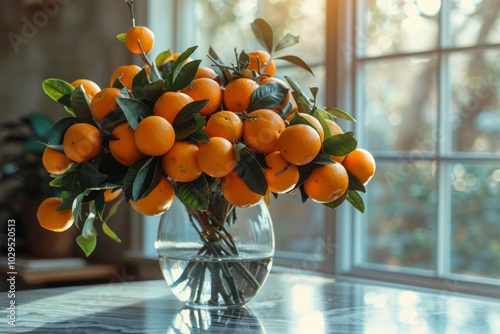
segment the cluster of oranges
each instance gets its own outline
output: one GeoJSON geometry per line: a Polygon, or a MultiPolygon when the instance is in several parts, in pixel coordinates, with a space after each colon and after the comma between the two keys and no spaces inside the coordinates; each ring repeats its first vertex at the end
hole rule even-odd
{"type": "MultiPolygon", "coordinates": [[[[309,109],[296,103],[298,92],[290,88],[288,83],[275,77],[276,63],[268,51],[256,50],[246,54],[246,62],[230,69],[217,63],[212,67],[187,65],[194,61],[180,54],[169,54],[159,63],[147,62],[143,68],[135,65],[120,66],[111,74],[109,87],[102,89],[91,80],[81,79],[70,83],[74,87],[83,87],[92,121],[81,121],[78,117],[65,128],[59,145],[48,145],[43,156],[43,163],[47,171],[60,180],[65,174],[74,173],[84,164],[90,164],[100,171],[106,157],[106,163],[118,164],[125,171],[122,180],[111,184],[105,178],[90,187],[98,196],[85,195],[91,200],[109,202],[121,195],[123,190],[130,205],[142,215],[158,215],[169,209],[179,186],[204,178],[210,184],[206,191],[216,192],[234,206],[247,207],[255,205],[272,193],[281,194],[300,191],[302,195],[320,203],[330,203],[345,198],[353,179],[365,185],[375,173],[375,161],[368,151],[358,148],[342,156],[327,154],[323,148],[329,137],[345,134],[333,118],[316,113],[313,106],[309,109]],[[171,71],[189,76],[188,70],[182,72],[184,68],[191,68],[192,80],[179,90],[163,89],[160,94],[143,97],[140,105],[149,108],[148,112],[138,112],[139,117],[132,121],[119,103],[121,99],[139,99],[134,96],[138,76],[145,71],[148,78],[146,85],[154,85],[152,73],[160,68],[166,69],[161,76],[162,89],[171,71]],[[146,185],[124,180],[139,176],[147,161],[153,170],[151,161],[158,161],[159,175],[145,179],[155,184],[146,185]],[[203,101],[195,115],[187,120],[198,125],[196,130],[183,135],[183,131],[190,128],[183,111],[197,101],[203,101]],[[274,98],[256,108],[251,106],[255,101],[255,94],[268,90],[274,98]],[[242,154],[259,164],[244,165],[242,154]],[[136,188],[143,189],[139,197],[130,196],[136,188]],[[255,178],[264,189],[255,186],[255,178]],[[278,89],[285,94],[274,94],[278,89]],[[168,70],[174,63],[178,67],[168,70]],[[133,167],[135,174],[129,172],[133,167]]],[[[71,226],[74,216],[71,208],[61,209],[62,197],[46,199],[39,207],[38,218],[42,226],[53,231],[63,231],[71,226]]],[[[154,35],[147,27],[137,26],[127,31],[124,41],[129,51],[146,59],[154,44],[154,35]]],[[[67,193],[65,200],[75,198],[67,193]]]]}

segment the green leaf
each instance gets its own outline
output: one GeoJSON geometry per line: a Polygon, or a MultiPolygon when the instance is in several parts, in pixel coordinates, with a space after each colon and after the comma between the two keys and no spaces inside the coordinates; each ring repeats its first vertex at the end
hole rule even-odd
{"type": "Polygon", "coordinates": [[[146,157],[136,162],[131,166],[128,169],[123,181],[124,183],[125,201],[128,203],[132,198],[134,182],[139,171],[146,165],[147,166],[151,162],[153,158],[152,157],[148,158],[146,157]]]}
{"type": "Polygon", "coordinates": [[[86,238],[92,237],[94,230],[93,224],[95,220],[96,216],[96,208],[93,201],[89,203],[89,207],[87,215],[87,217],[83,226],[81,235],[85,238],[88,239],[86,238]]]}
{"type": "Polygon", "coordinates": [[[292,55],[287,55],[285,56],[276,57],[273,59],[278,59],[287,61],[307,71],[313,75],[314,77],[314,74],[311,68],[300,58],[296,56],[292,55]]]}
{"type": "Polygon", "coordinates": [[[52,187],[58,188],[62,186],[61,179],[59,178],[55,178],[51,181],[50,181],[49,185],[52,187]]]}
{"type": "Polygon", "coordinates": [[[364,213],[365,209],[364,202],[362,198],[358,192],[350,190],[351,191],[346,192],[347,194],[347,201],[355,208],[362,213],[364,213]]]}
{"type": "Polygon", "coordinates": [[[182,66],[185,61],[190,57],[192,53],[196,50],[197,46],[194,46],[189,48],[179,55],[179,56],[173,63],[169,71],[165,81],[165,85],[164,87],[165,91],[171,91],[171,88],[174,82],[176,77],[181,69],[182,66]]]}
{"type": "Polygon", "coordinates": [[[313,114],[313,115],[320,123],[324,132],[324,138],[327,138],[331,136],[331,133],[327,123],[325,119],[321,113],[316,109],[313,114]]]}
{"type": "Polygon", "coordinates": [[[366,189],[364,185],[351,173],[348,170],[349,182],[348,189],[354,191],[360,191],[364,193],[366,193],[366,189]]]}
{"type": "Polygon", "coordinates": [[[325,139],[323,143],[323,148],[325,153],[336,156],[344,156],[356,149],[357,145],[357,141],[354,137],[352,131],[348,131],[348,132],[331,136],[325,139]]]}
{"type": "Polygon", "coordinates": [[[249,112],[260,109],[272,109],[280,107],[284,102],[289,91],[289,89],[281,84],[277,82],[271,82],[258,87],[253,93],[251,99],[250,104],[247,110],[249,112]]]}
{"type": "Polygon", "coordinates": [[[194,60],[185,64],[180,70],[175,77],[172,85],[170,89],[172,91],[177,91],[182,89],[188,86],[194,78],[201,62],[201,60],[194,60]]]}
{"type": "Polygon", "coordinates": [[[148,168],[147,175],[140,193],[140,198],[146,197],[159,183],[162,177],[163,170],[161,162],[161,158],[155,158],[151,163],[148,168]]]}
{"type": "Polygon", "coordinates": [[[145,68],[142,68],[140,72],[135,75],[132,82],[132,91],[135,99],[144,100],[145,100],[147,95],[146,96],[145,85],[149,84],[147,73],[145,68]]]}
{"type": "Polygon", "coordinates": [[[273,48],[274,38],[273,31],[271,27],[265,20],[259,18],[254,20],[251,26],[255,36],[260,44],[271,54],[273,53],[273,48]]]}
{"type": "Polygon", "coordinates": [[[142,198],[144,193],[149,186],[150,185],[146,183],[149,167],[154,158],[150,157],[141,167],[138,171],[135,178],[133,182],[132,191],[132,201],[136,202],[138,200],[142,198]]]}
{"type": "Polygon", "coordinates": [[[116,100],[119,106],[122,110],[125,115],[130,126],[135,130],[138,124],[140,118],[144,118],[152,114],[150,107],[143,102],[139,100],[130,98],[117,98],[116,100]]]}
{"type": "Polygon", "coordinates": [[[122,80],[120,80],[123,74],[120,74],[115,80],[113,83],[112,88],[117,88],[121,90],[121,89],[126,88],[122,82],[120,81],[122,80]]]}
{"type": "Polygon", "coordinates": [[[236,155],[240,159],[237,159],[237,163],[235,169],[237,173],[243,180],[248,187],[254,192],[261,195],[265,195],[268,187],[264,172],[261,166],[255,156],[255,153],[250,149],[242,144],[233,145],[236,155]]]}
{"type": "Polygon", "coordinates": [[[121,243],[122,242],[121,240],[113,230],[111,230],[111,229],[106,222],[103,222],[102,225],[102,229],[105,234],[113,240],[117,242],[117,243],[121,243]]]}
{"type": "Polygon", "coordinates": [[[71,108],[70,97],[74,89],[74,87],[69,83],[63,80],[52,78],[43,81],[42,86],[44,91],[49,97],[55,101],[60,103],[69,108],[71,108]]]}
{"type": "Polygon", "coordinates": [[[43,138],[47,138],[48,135],[52,126],[53,126],[53,122],[50,119],[43,115],[39,113],[33,113],[29,115],[30,124],[33,129],[33,130],[38,137],[43,138]]]}
{"type": "Polygon", "coordinates": [[[297,183],[296,188],[302,185],[310,175],[316,166],[315,165],[310,163],[310,164],[303,165],[301,166],[297,166],[299,173],[299,179],[297,183]]]}
{"type": "Polygon", "coordinates": [[[107,175],[101,173],[93,166],[89,162],[84,162],[78,170],[78,181],[83,188],[94,188],[107,178],[107,175]]]}
{"type": "Polygon", "coordinates": [[[163,65],[168,58],[172,56],[172,54],[170,50],[166,50],[162,52],[161,52],[156,56],[155,61],[155,65],[159,67],[159,66],[163,65]]]}
{"type": "Polygon", "coordinates": [[[285,78],[290,86],[292,90],[292,94],[300,112],[310,114],[311,112],[311,105],[308,98],[297,82],[292,79],[289,77],[285,76],[285,78]]]}
{"type": "Polygon", "coordinates": [[[50,130],[47,138],[47,142],[49,146],[58,145],[62,145],[63,141],[64,135],[69,127],[79,122],[78,121],[77,119],[73,117],[68,117],[62,119],[52,126],[50,130]]]}
{"type": "Polygon", "coordinates": [[[336,108],[326,108],[326,112],[327,112],[333,116],[350,121],[356,122],[356,120],[350,115],[346,112],[340,109],[336,108]]]}
{"type": "Polygon", "coordinates": [[[126,38],[126,33],[121,33],[117,35],[116,36],[117,40],[121,42],[124,42],[125,44],[126,38]]]}
{"type": "Polygon", "coordinates": [[[102,222],[104,213],[105,205],[104,190],[100,190],[102,191],[98,191],[98,195],[96,199],[94,201],[97,215],[102,222]]]}
{"type": "Polygon", "coordinates": [[[86,238],[81,235],[79,235],[76,239],[76,241],[79,246],[83,251],[84,252],[86,257],[90,256],[93,251],[95,250],[97,239],[95,229],[93,229],[93,234],[87,238],[86,238]]]}
{"type": "MultiPolygon", "coordinates": [[[[196,143],[199,142],[209,143],[209,138],[205,130],[202,125],[202,127],[198,128],[195,132],[189,135],[186,139],[196,143]]],[[[200,115],[199,114],[195,114],[195,119],[201,119],[204,123],[204,118],[200,115]]]]}
{"type": "Polygon", "coordinates": [[[299,37],[297,36],[295,36],[289,33],[288,33],[284,35],[278,43],[274,51],[275,52],[277,52],[288,47],[295,45],[298,43],[299,43],[299,37]]]}
{"type": "Polygon", "coordinates": [[[336,162],[330,159],[332,158],[329,157],[331,156],[320,153],[314,158],[314,160],[310,162],[316,164],[321,165],[332,164],[336,162]]]}
{"type": "Polygon", "coordinates": [[[203,174],[195,180],[191,182],[177,182],[177,194],[180,200],[185,204],[197,210],[204,211],[208,209],[209,201],[208,183],[206,178],[204,174],[203,174]]]}
{"type": "Polygon", "coordinates": [[[90,101],[88,98],[82,85],[78,85],[80,86],[76,87],[71,95],[70,101],[71,103],[71,107],[75,114],[77,119],[82,122],[94,125],[95,124],[93,118],[89,105],[90,105],[90,101]]]}
{"type": "Polygon", "coordinates": [[[325,203],[323,204],[331,209],[334,209],[341,205],[345,200],[347,198],[348,192],[347,190],[341,197],[334,201],[327,203],[325,203]]]}
{"type": "Polygon", "coordinates": [[[106,222],[108,221],[115,215],[119,208],[121,204],[125,200],[124,197],[121,197],[117,202],[113,204],[113,205],[109,210],[107,215],[104,221],[106,222]]]}
{"type": "Polygon", "coordinates": [[[175,118],[172,124],[175,131],[176,140],[182,140],[201,129],[205,124],[204,118],[199,115],[199,111],[207,104],[209,100],[200,100],[191,102],[182,108],[175,118]]]}
{"type": "Polygon", "coordinates": [[[151,83],[145,84],[144,88],[146,95],[146,99],[150,101],[157,101],[160,96],[164,93],[163,87],[164,83],[164,81],[160,79],[156,81],[151,83]]]}

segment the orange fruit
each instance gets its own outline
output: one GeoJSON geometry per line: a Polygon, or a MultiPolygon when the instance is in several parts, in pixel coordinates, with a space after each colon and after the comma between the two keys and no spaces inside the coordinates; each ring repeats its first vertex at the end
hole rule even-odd
{"type": "Polygon", "coordinates": [[[221,137],[211,137],[209,143],[200,143],[197,158],[198,165],[202,171],[208,175],[216,178],[225,176],[233,170],[236,164],[236,156],[230,141],[221,137]]]}
{"type": "Polygon", "coordinates": [[[111,76],[110,81],[110,86],[111,88],[118,77],[121,82],[128,90],[132,90],[132,85],[134,77],[141,71],[140,67],[136,65],[123,65],[115,69],[111,76]]]}
{"type": "Polygon", "coordinates": [[[175,132],[170,122],[159,116],[149,116],[142,120],[137,126],[135,130],[134,137],[135,143],[138,149],[143,153],[150,156],[159,156],[169,152],[175,141],[175,132]]]}
{"type": "Polygon", "coordinates": [[[260,50],[256,50],[248,53],[250,58],[250,62],[248,68],[250,70],[254,70],[258,72],[258,73],[262,73],[262,69],[265,67],[263,73],[267,73],[273,77],[276,71],[276,66],[274,60],[271,59],[271,55],[268,52],[260,50]]]}
{"type": "Polygon", "coordinates": [[[198,79],[194,79],[189,86],[181,90],[181,91],[191,97],[195,101],[207,99],[209,100],[207,104],[200,110],[200,115],[209,115],[213,113],[220,108],[222,101],[222,89],[219,84],[215,81],[211,79],[207,78],[200,78],[198,79]]]}
{"type": "Polygon", "coordinates": [[[237,78],[228,83],[223,93],[223,101],[224,105],[228,110],[236,112],[242,112],[246,110],[250,104],[252,95],[253,93],[259,86],[255,81],[247,78],[237,78]]]}
{"type": "Polygon", "coordinates": [[[293,189],[299,180],[299,172],[297,166],[291,164],[282,157],[280,153],[277,151],[266,155],[265,158],[265,162],[268,168],[264,168],[264,172],[268,185],[269,190],[278,194],[283,194],[293,189]]]}
{"type": "Polygon", "coordinates": [[[156,102],[153,110],[153,114],[164,118],[172,124],[173,124],[175,118],[182,108],[188,104],[194,101],[191,97],[181,92],[164,92],[156,102]]]}
{"type": "Polygon", "coordinates": [[[79,79],[72,82],[71,85],[76,88],[80,85],[82,85],[85,91],[88,98],[91,99],[101,90],[99,86],[97,84],[90,80],[86,79],[79,79]]]}
{"type": "Polygon", "coordinates": [[[197,145],[184,141],[176,141],[172,147],[162,158],[162,166],[167,176],[176,181],[181,182],[188,182],[193,181],[199,177],[202,173],[202,171],[198,165],[197,160],[197,156],[199,149],[197,145]]]}
{"type": "Polygon", "coordinates": [[[94,159],[99,155],[102,145],[100,137],[100,132],[98,128],[92,125],[85,123],[78,123],[69,127],[63,137],[63,145],[64,153],[73,161],[81,163],[82,162],[94,159]]]}
{"type": "Polygon", "coordinates": [[[208,67],[200,66],[198,68],[194,79],[202,78],[217,79],[217,74],[212,68],[208,67]]]}
{"type": "Polygon", "coordinates": [[[319,203],[326,203],[334,201],[342,196],[348,188],[349,181],[348,174],[342,164],[336,163],[331,164],[321,165],[315,168],[303,184],[305,193],[313,200],[319,203]]]}
{"type": "Polygon", "coordinates": [[[314,126],[320,136],[321,140],[322,143],[324,139],[324,131],[320,121],[313,116],[309,114],[303,113],[299,113],[299,115],[306,119],[310,124],[314,126]]]}
{"type": "Polygon", "coordinates": [[[278,150],[278,142],[280,135],[285,129],[285,124],[282,118],[275,112],[269,109],[259,109],[248,114],[248,117],[257,117],[254,119],[249,118],[243,121],[243,140],[247,146],[254,150],[255,152],[265,154],[278,150]]]}
{"type": "Polygon", "coordinates": [[[278,147],[280,152],[284,159],[293,164],[298,165],[304,165],[312,161],[318,154],[321,148],[321,139],[317,131],[310,126],[303,124],[295,124],[286,128],[280,136],[278,142],[278,147]]]}
{"type": "MultiPolygon", "coordinates": [[[[333,136],[344,133],[342,129],[340,127],[335,121],[328,119],[325,120],[328,126],[331,136],[333,136]]],[[[331,159],[337,162],[342,163],[345,157],[346,156],[332,156],[334,155],[330,156],[331,159]]]]}
{"type": "Polygon", "coordinates": [[[37,210],[37,218],[41,226],[46,229],[52,231],[57,232],[61,232],[65,231],[71,227],[74,222],[74,218],[71,209],[57,210],[57,209],[63,202],[61,198],[55,197],[51,197],[44,200],[39,206],[37,210]]]}
{"type": "Polygon", "coordinates": [[[230,174],[226,175],[222,180],[221,185],[222,193],[225,199],[231,204],[239,207],[243,207],[248,208],[256,205],[262,200],[263,196],[258,194],[254,192],[250,189],[239,175],[233,170],[230,174]]]}
{"type": "MultiPolygon", "coordinates": [[[[270,76],[263,76],[261,77],[260,78],[259,83],[261,86],[266,84],[275,82],[280,84],[281,85],[286,88],[289,88],[288,84],[287,84],[283,81],[277,78],[270,76]]],[[[279,110],[283,110],[288,104],[292,96],[291,89],[287,94],[284,101],[280,106],[275,109],[279,110]]]]}
{"type": "Polygon", "coordinates": [[[110,202],[116,199],[122,192],[122,188],[109,188],[104,191],[104,198],[105,202],[110,202]]]}
{"type": "Polygon", "coordinates": [[[232,142],[241,138],[243,133],[243,122],[239,116],[235,113],[231,111],[224,110],[216,113],[211,116],[208,120],[205,126],[205,131],[209,137],[222,137],[232,142]]]}
{"type": "Polygon", "coordinates": [[[125,122],[120,124],[113,129],[112,134],[118,140],[109,140],[109,149],[112,156],[120,163],[126,166],[130,166],[145,156],[137,147],[135,143],[134,136],[135,131],[130,127],[129,123],[125,122]]]}
{"type": "Polygon", "coordinates": [[[125,42],[127,47],[129,51],[135,54],[141,54],[141,50],[139,46],[139,40],[145,54],[147,54],[152,50],[154,43],[154,35],[152,31],[148,28],[144,26],[136,26],[131,28],[130,28],[126,34],[125,42]]]}
{"type": "Polygon", "coordinates": [[[160,181],[156,187],[146,196],[134,202],[130,199],[130,205],[138,212],[144,215],[155,216],[163,213],[169,209],[174,199],[175,195],[175,190],[173,186],[169,180],[165,177],[161,177],[160,181]]]}
{"type": "Polygon", "coordinates": [[[42,158],[42,163],[47,172],[51,174],[61,174],[68,168],[71,163],[71,161],[65,154],[58,151],[50,147],[46,147],[43,153],[42,158]]]}
{"type": "Polygon", "coordinates": [[[111,112],[119,107],[116,101],[116,98],[123,97],[120,93],[120,90],[117,88],[104,88],[93,97],[90,104],[90,109],[92,114],[95,121],[101,122],[103,118],[111,112]]]}
{"type": "Polygon", "coordinates": [[[376,164],[374,159],[370,152],[364,149],[357,148],[347,155],[342,163],[345,168],[363,184],[367,184],[368,182],[375,173],[376,168],[376,164]]]}

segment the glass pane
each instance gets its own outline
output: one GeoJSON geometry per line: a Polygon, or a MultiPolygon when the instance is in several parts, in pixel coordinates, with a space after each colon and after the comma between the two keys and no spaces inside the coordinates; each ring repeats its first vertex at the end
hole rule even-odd
{"type": "Polygon", "coordinates": [[[436,147],[435,135],[437,115],[437,60],[433,58],[410,58],[406,57],[399,59],[372,61],[366,62],[364,67],[365,85],[361,95],[365,102],[361,109],[363,113],[359,116],[361,126],[367,133],[368,150],[395,151],[420,151],[433,152],[436,147]]]}
{"type": "Polygon", "coordinates": [[[441,5],[441,0],[365,0],[365,9],[362,13],[361,18],[361,22],[365,25],[364,29],[357,31],[356,42],[359,46],[358,49],[362,54],[370,57],[388,54],[414,52],[430,50],[438,46],[439,36],[439,13],[441,5]]]}
{"type": "Polygon", "coordinates": [[[497,0],[453,0],[452,4],[451,19],[452,38],[453,42],[456,46],[469,46],[478,44],[493,43],[500,43],[500,2],[497,0]]]}
{"type": "Polygon", "coordinates": [[[392,266],[417,268],[433,270],[436,258],[436,247],[437,197],[435,164],[428,161],[422,161],[414,163],[407,161],[397,162],[378,160],[377,172],[368,185],[366,200],[366,211],[361,217],[361,224],[364,228],[363,257],[365,262],[381,264],[392,266]]]}
{"type": "Polygon", "coordinates": [[[452,111],[448,116],[448,121],[453,127],[453,147],[454,151],[479,152],[500,152],[500,62],[500,52],[496,50],[470,53],[459,53],[450,55],[450,61],[452,92],[452,111]]]}
{"type": "Polygon", "coordinates": [[[500,207],[499,203],[500,193],[500,164],[466,164],[458,163],[450,166],[452,208],[451,255],[451,271],[456,273],[500,279],[500,207]]]}

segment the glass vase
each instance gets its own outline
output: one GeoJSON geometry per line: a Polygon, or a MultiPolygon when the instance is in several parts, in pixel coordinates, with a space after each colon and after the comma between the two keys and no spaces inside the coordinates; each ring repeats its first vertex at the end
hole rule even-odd
{"type": "Polygon", "coordinates": [[[164,278],[175,296],[189,307],[196,308],[235,308],[244,305],[257,294],[267,278],[271,269],[274,252],[274,235],[272,221],[268,208],[264,202],[250,208],[240,208],[231,205],[222,197],[213,199],[207,211],[199,211],[184,204],[176,197],[170,209],[161,217],[156,246],[159,258],[159,262],[164,278]]]}

